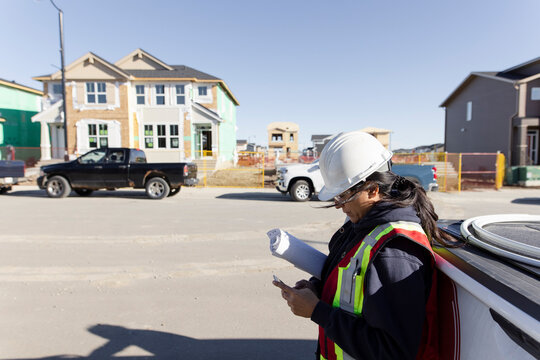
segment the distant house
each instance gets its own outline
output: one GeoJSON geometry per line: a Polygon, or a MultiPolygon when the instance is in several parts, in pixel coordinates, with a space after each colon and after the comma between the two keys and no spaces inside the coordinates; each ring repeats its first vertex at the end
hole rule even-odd
{"type": "MultiPolygon", "coordinates": [[[[112,63],[90,52],[66,66],[66,98],[68,153],[73,156],[101,147],[116,146],[141,148],[145,150],[149,161],[181,161],[185,159],[214,158],[219,163],[233,162],[236,146],[236,107],[239,103],[223,80],[185,65],[169,65],[141,49],[137,49],[120,60],[112,63]]],[[[61,115],[61,72],[35,77],[44,84],[44,92],[48,100],[48,105],[42,113],[34,117],[34,121],[41,123],[42,135],[41,139],[42,157],[62,157],[64,144],[62,128],[64,121],[61,115]]]]}
{"type": "Polygon", "coordinates": [[[539,165],[539,157],[540,91],[540,57],[502,71],[494,72],[472,72],[465,79],[439,106],[445,108],[445,147],[447,152],[495,152],[499,151],[505,154],[509,165],[525,166],[526,165],[539,165]]]}
{"type": "Polygon", "coordinates": [[[8,145],[15,147],[16,153],[14,158],[24,160],[39,160],[40,132],[40,126],[31,122],[31,117],[41,111],[41,99],[44,92],[10,81],[0,79],[0,159],[7,159],[5,148],[8,145]]]}
{"type": "Polygon", "coordinates": [[[236,141],[236,150],[239,151],[247,151],[248,140],[242,139],[236,141]]]}
{"type": "Polygon", "coordinates": [[[368,133],[374,136],[385,148],[389,149],[390,147],[390,135],[391,131],[386,129],[382,129],[373,127],[369,127],[359,130],[368,133]]]}
{"type": "Polygon", "coordinates": [[[313,146],[314,151],[316,155],[314,156],[319,156],[322,151],[322,150],[326,144],[330,141],[333,136],[334,135],[313,135],[312,134],[311,139],[313,146]]]}
{"type": "Polygon", "coordinates": [[[268,136],[268,142],[269,152],[283,154],[287,157],[294,158],[298,158],[298,137],[299,127],[297,124],[290,122],[273,122],[267,126],[268,136]]]}

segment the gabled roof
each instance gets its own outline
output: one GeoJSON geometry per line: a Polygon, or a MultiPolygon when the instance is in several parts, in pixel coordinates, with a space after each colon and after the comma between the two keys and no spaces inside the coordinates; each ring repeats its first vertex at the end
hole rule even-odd
{"type": "Polygon", "coordinates": [[[524,83],[540,78],[540,57],[531,60],[499,72],[473,72],[441,103],[440,107],[446,107],[448,103],[477,77],[481,77],[509,83],[516,85],[524,83]]]}
{"type": "Polygon", "coordinates": [[[169,78],[179,79],[202,80],[209,80],[218,81],[222,80],[214,76],[184,65],[173,65],[170,70],[134,70],[126,69],[125,71],[132,75],[136,78],[162,78],[160,79],[169,78]]]}
{"type": "MultiPolygon", "coordinates": [[[[518,72],[520,72],[526,68],[535,65],[540,65],[540,57],[536,58],[518,65],[512,67],[502,71],[498,74],[520,73],[518,72]]],[[[533,74],[530,74],[523,77],[531,76],[533,74]]]]}
{"type": "Polygon", "coordinates": [[[223,118],[222,118],[215,112],[196,102],[193,102],[193,108],[205,114],[210,117],[219,122],[223,122],[223,118]]]}
{"type": "MultiPolygon", "coordinates": [[[[79,58],[67,66],[65,69],[66,73],[80,64],[87,60],[92,63],[94,62],[98,62],[112,70],[113,72],[117,73],[126,79],[130,77],[129,74],[115,65],[110,63],[102,58],[91,52],[88,53],[79,58]]],[[[38,77],[34,77],[33,79],[41,81],[61,79],[61,70],[60,70],[52,74],[38,77]]]]}
{"type": "Polygon", "coordinates": [[[168,70],[173,70],[173,68],[167,64],[140,48],[139,48],[134,51],[116,62],[114,64],[120,68],[124,68],[121,66],[132,57],[137,56],[140,58],[145,57],[157,64],[168,70]]]}
{"type": "Polygon", "coordinates": [[[19,84],[14,81],[10,81],[3,79],[0,78],[0,85],[13,88],[38,95],[43,96],[43,92],[39,90],[31,88],[27,86],[19,84]]]}
{"type": "Polygon", "coordinates": [[[59,100],[47,109],[44,110],[31,117],[31,122],[55,122],[59,118],[63,120],[63,112],[61,111],[61,107],[63,103],[63,100],[59,100]]]}
{"type": "Polygon", "coordinates": [[[448,103],[477,77],[481,77],[490,79],[504,82],[512,84],[516,82],[512,80],[505,77],[497,76],[498,72],[473,72],[469,74],[469,75],[438,107],[446,107],[448,103]]]}
{"type": "Polygon", "coordinates": [[[311,137],[311,141],[318,140],[323,140],[332,136],[333,135],[312,135],[311,137]]]}
{"type": "MultiPolygon", "coordinates": [[[[113,64],[94,54],[89,52],[66,67],[66,72],[87,60],[93,61],[97,61],[127,79],[134,80],[171,80],[199,82],[214,82],[218,83],[231,99],[235,105],[240,105],[238,101],[232,93],[224,81],[214,76],[184,65],[169,65],[158,59],[147,52],[139,48],[113,64]],[[164,69],[154,70],[125,69],[119,66],[134,56],[144,57],[161,66],[164,69]]],[[[56,80],[61,78],[61,70],[53,74],[34,77],[35,80],[44,81],[56,80]]]]}

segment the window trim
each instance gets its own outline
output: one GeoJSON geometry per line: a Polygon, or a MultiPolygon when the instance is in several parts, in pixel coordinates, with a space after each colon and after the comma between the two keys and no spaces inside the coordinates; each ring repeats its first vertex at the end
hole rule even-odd
{"type": "Polygon", "coordinates": [[[163,106],[167,105],[166,96],[166,88],[165,84],[155,84],[154,86],[154,90],[155,94],[154,99],[155,105],[162,106],[163,106]],[[162,93],[158,93],[158,87],[162,87],[163,88],[163,92],[162,93]],[[158,98],[163,98],[163,102],[161,105],[158,101],[158,98]]]}
{"type": "Polygon", "coordinates": [[[198,97],[208,97],[208,86],[199,86],[197,87],[198,89],[198,97]],[[204,89],[205,94],[201,94],[201,90],[204,89]]]}
{"type": "Polygon", "coordinates": [[[181,145],[180,128],[180,124],[174,123],[168,123],[159,123],[143,124],[142,130],[143,128],[144,150],[176,150],[180,149],[181,145]],[[147,139],[152,141],[152,147],[147,147],[147,139]],[[173,146],[173,140],[176,140],[178,146],[173,146]],[[160,146],[160,138],[165,146],[160,146]],[[151,131],[151,134],[147,134],[147,131],[151,131]],[[164,129],[164,133],[160,132],[164,129]]]}
{"type": "Polygon", "coordinates": [[[97,81],[93,82],[85,82],[85,104],[90,105],[100,105],[107,104],[107,83],[102,81],[97,81]],[[104,88],[103,91],[99,91],[99,84],[103,84],[104,88]],[[89,91],[89,84],[93,84],[93,91],[89,91]],[[94,101],[92,102],[89,101],[89,96],[94,96],[94,101]],[[104,102],[100,102],[100,96],[104,96],[104,102]]]}
{"type": "Polygon", "coordinates": [[[540,87],[532,87],[531,90],[531,95],[530,100],[532,101],[536,101],[540,100],[540,87]]]}
{"type": "Polygon", "coordinates": [[[94,123],[87,123],[88,135],[88,148],[94,150],[104,148],[108,148],[109,140],[109,131],[108,124],[94,123]],[[92,146],[91,138],[95,138],[95,142],[96,146],[92,146]],[[102,142],[105,138],[106,144],[105,146],[101,146],[102,142]],[[91,134],[92,126],[94,129],[95,134],[91,134]],[[102,130],[106,132],[102,135],[102,130]],[[101,128],[104,127],[104,129],[101,128]]]}
{"type": "Polygon", "coordinates": [[[186,86],[183,84],[175,84],[175,88],[174,86],[175,92],[175,104],[178,105],[185,105],[186,90],[186,86]],[[179,97],[183,98],[183,102],[179,103],[178,101],[179,97]],[[180,94],[178,91],[179,87],[182,87],[182,91],[180,94]]]}
{"type": "Polygon", "coordinates": [[[135,88],[136,104],[137,106],[146,105],[146,86],[142,84],[138,84],[134,86],[136,87],[135,88]],[[141,99],[142,97],[142,103],[139,103],[139,99],[141,99]],[[142,89],[142,93],[139,93],[139,89],[142,89]]]}

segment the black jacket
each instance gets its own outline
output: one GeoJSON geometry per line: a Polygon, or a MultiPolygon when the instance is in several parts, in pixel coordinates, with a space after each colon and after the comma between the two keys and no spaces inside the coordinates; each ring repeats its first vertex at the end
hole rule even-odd
{"type": "MultiPolygon", "coordinates": [[[[431,287],[432,266],[431,254],[422,246],[402,237],[398,237],[391,240],[382,248],[366,271],[364,306],[360,317],[319,301],[310,319],[325,329],[326,335],[346,352],[356,359],[414,359],[419,348],[425,315],[425,307],[431,287]]],[[[390,204],[379,202],[355,225],[349,221],[332,238],[329,244],[330,252],[322,271],[322,280],[312,279],[320,295],[325,281],[344,255],[363,239],[375,226],[393,221],[407,221],[421,223],[413,207],[397,208],[390,204]]]]}

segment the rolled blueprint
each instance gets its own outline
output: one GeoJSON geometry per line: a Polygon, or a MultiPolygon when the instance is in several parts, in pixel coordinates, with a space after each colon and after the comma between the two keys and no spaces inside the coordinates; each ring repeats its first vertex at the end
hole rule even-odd
{"type": "Polygon", "coordinates": [[[266,232],[270,240],[270,250],[273,256],[284,259],[291,263],[296,267],[320,279],[323,266],[327,256],[285,231],[277,228],[266,232]]]}

